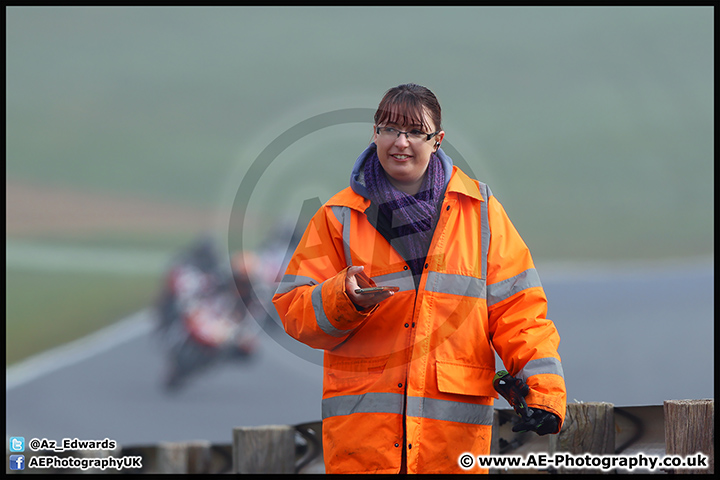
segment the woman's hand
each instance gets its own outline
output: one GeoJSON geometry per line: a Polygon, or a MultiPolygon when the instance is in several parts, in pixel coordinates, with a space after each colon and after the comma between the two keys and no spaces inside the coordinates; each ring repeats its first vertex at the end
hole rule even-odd
{"type": "Polygon", "coordinates": [[[366,287],[371,285],[361,285],[358,281],[358,277],[362,275],[361,273],[365,268],[362,266],[352,266],[348,268],[345,283],[345,289],[347,295],[359,310],[363,310],[371,308],[377,304],[393,295],[395,293],[391,291],[385,291],[369,294],[359,294],[355,293],[355,289],[366,287]]]}

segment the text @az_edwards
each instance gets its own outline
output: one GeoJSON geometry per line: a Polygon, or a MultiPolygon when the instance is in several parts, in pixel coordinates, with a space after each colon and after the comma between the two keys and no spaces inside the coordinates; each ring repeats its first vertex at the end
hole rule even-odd
{"type": "Polygon", "coordinates": [[[57,441],[44,438],[40,439],[34,438],[27,443],[30,450],[35,451],[48,450],[56,452],[64,452],[70,450],[114,450],[117,446],[117,441],[106,438],[102,440],[81,440],[77,438],[64,438],[58,443],[57,441]]]}

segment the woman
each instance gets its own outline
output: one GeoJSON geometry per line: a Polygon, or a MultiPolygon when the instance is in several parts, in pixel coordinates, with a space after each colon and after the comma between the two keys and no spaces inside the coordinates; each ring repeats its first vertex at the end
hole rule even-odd
{"type": "Polygon", "coordinates": [[[521,427],[542,434],[558,432],[565,414],[566,394],[558,350],[559,337],[553,323],[546,318],[546,299],[527,248],[486,184],[468,178],[440,148],[445,134],[441,126],[441,108],[435,96],[428,88],[410,84],[391,88],[381,100],[374,119],[372,144],[356,160],[349,186],[331,198],[312,218],[273,299],[288,334],[302,342],[324,350],[323,445],[326,473],[462,473],[457,459],[464,453],[489,454],[495,392],[492,385],[496,351],[510,373],[524,379],[531,389],[525,400],[536,414],[521,427]],[[396,290],[364,295],[355,291],[372,284],[400,287],[396,290]]]}

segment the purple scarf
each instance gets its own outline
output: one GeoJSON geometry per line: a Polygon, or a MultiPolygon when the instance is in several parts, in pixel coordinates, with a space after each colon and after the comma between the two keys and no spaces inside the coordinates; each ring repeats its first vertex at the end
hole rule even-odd
{"type": "Polygon", "coordinates": [[[373,202],[377,204],[380,214],[389,220],[391,227],[391,244],[407,261],[414,275],[421,274],[429,248],[438,214],[438,203],[442,197],[445,185],[443,168],[439,159],[433,152],[419,193],[412,196],[394,188],[387,178],[375,152],[366,162],[364,168],[365,183],[373,202]]]}

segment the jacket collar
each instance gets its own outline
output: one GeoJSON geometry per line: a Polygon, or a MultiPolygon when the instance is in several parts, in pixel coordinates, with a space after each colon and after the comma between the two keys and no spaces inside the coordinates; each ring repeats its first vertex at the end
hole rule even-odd
{"type": "Polygon", "coordinates": [[[455,165],[453,168],[453,172],[446,190],[446,194],[450,192],[454,192],[465,195],[480,201],[485,201],[480,193],[478,182],[472,179],[459,168],[455,165]]]}

